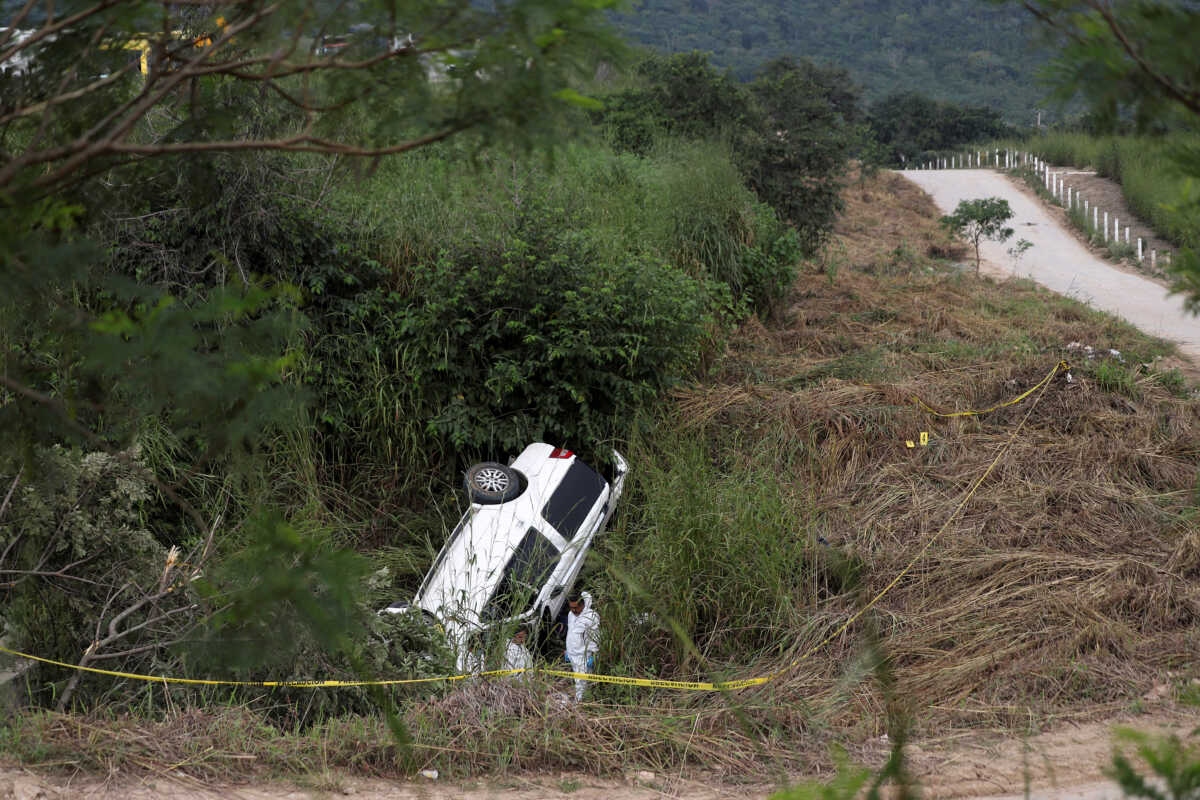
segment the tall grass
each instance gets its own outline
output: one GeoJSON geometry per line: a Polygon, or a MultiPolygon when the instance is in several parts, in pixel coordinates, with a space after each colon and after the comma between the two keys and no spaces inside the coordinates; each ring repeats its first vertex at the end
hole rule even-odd
{"type": "Polygon", "coordinates": [[[380,250],[384,263],[400,274],[407,265],[435,257],[439,251],[464,245],[498,242],[516,228],[522,216],[533,204],[553,210],[565,223],[588,231],[589,239],[611,259],[636,251],[661,257],[694,274],[704,273],[737,289],[749,281],[744,273],[746,246],[784,233],[774,213],[747,190],[727,148],[718,142],[692,142],[662,140],[648,158],[614,153],[604,146],[583,142],[563,148],[552,161],[520,155],[491,152],[475,157],[473,169],[462,166],[467,156],[450,143],[407,158],[388,161],[370,178],[340,190],[333,201],[347,212],[380,250]]]}
{"type": "Polygon", "coordinates": [[[846,562],[822,543],[818,532],[821,521],[805,491],[793,491],[788,477],[780,473],[778,451],[764,440],[716,443],[719,432],[679,428],[680,420],[662,420],[652,439],[632,443],[628,454],[639,469],[631,475],[627,516],[622,526],[604,537],[599,550],[606,574],[597,577],[598,596],[607,598],[608,669],[661,676],[719,675],[724,668],[740,669],[787,654],[809,630],[811,611],[822,599],[852,584],[846,562]]]}

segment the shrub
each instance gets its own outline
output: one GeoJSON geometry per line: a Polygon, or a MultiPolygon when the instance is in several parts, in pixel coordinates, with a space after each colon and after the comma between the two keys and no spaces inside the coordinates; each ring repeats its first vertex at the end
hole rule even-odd
{"type": "MultiPolygon", "coordinates": [[[[0,622],[12,648],[71,663],[77,661],[109,621],[105,613],[120,610],[156,585],[165,568],[168,552],[143,525],[143,508],[151,498],[151,491],[136,462],[103,453],[83,453],[57,447],[34,449],[29,463],[16,474],[0,475],[3,492],[15,486],[0,528],[0,569],[5,570],[3,617],[0,622]]],[[[165,634],[161,627],[135,632],[120,648],[134,649],[165,634]]],[[[162,609],[138,608],[124,620],[124,628],[135,628],[162,609]]],[[[148,650],[125,664],[146,666],[155,654],[148,650]]],[[[50,685],[34,680],[35,687],[50,689],[50,685]]],[[[62,671],[53,671],[52,678],[64,679],[62,671]]],[[[36,698],[49,701],[51,691],[36,698]]]]}
{"type": "Polygon", "coordinates": [[[708,280],[690,277],[653,256],[629,255],[621,261],[601,259],[588,233],[570,230],[547,209],[531,209],[514,236],[496,245],[451,253],[413,268],[410,298],[389,298],[387,312],[367,326],[384,352],[394,354],[395,369],[385,392],[400,399],[397,412],[422,421],[425,433],[441,446],[475,454],[513,452],[534,439],[581,446],[607,440],[633,413],[694,368],[717,309],[728,303],[728,293],[708,280]]]}

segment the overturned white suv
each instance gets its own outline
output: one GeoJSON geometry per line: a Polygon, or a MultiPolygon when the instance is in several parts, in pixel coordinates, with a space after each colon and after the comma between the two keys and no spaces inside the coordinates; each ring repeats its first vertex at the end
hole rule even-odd
{"type": "Polygon", "coordinates": [[[395,603],[386,610],[395,614],[415,608],[442,623],[458,654],[460,668],[471,665],[477,637],[495,628],[526,625],[545,633],[559,614],[579,574],[594,537],[604,529],[621,494],[628,467],[622,455],[613,451],[614,473],[611,482],[579,459],[573,452],[542,443],[531,444],[509,465],[491,462],[474,465],[466,472],[466,484],[471,504],[441,550],[411,603],[395,603]]]}

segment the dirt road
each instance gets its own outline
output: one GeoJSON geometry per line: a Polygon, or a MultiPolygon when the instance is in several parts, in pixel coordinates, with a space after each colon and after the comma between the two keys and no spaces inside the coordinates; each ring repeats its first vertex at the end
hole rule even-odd
{"type": "MultiPolygon", "coordinates": [[[[637,772],[606,778],[574,774],[518,774],[469,782],[422,779],[393,781],[316,772],[294,784],[268,782],[236,785],[206,785],[171,769],[148,775],[53,775],[0,765],[0,800],[65,800],[72,797],[93,800],[311,800],[352,795],[358,800],[541,800],[552,798],[587,800],[764,800],[780,788],[762,776],[749,776],[745,783],[702,776],[637,772]]],[[[1023,800],[1117,800],[1122,794],[1102,775],[1113,751],[1112,728],[1121,725],[1152,733],[1172,733],[1186,738],[1200,721],[1195,709],[1164,708],[1150,713],[1082,724],[1066,724],[1041,734],[1026,737],[989,731],[961,732],[916,741],[905,751],[911,772],[926,800],[1023,800]]],[[[851,750],[853,760],[878,766],[887,758],[889,744],[873,740],[851,750]]],[[[814,777],[828,781],[829,774],[814,777]]]]}
{"type": "Polygon", "coordinates": [[[949,215],[961,200],[1000,196],[1008,201],[1015,215],[1010,224],[1016,231],[1008,243],[985,242],[980,251],[993,273],[1027,277],[1056,292],[1088,303],[1094,307],[1116,314],[1147,333],[1177,342],[1182,354],[1200,362],[1200,318],[1185,313],[1180,297],[1170,297],[1162,286],[1141,276],[1124,271],[1095,256],[1038,201],[1020,190],[1004,176],[991,170],[911,170],[900,173],[931,195],[938,207],[949,215]],[[1026,239],[1034,245],[1015,266],[1007,251],[1018,239],[1026,239]]]}

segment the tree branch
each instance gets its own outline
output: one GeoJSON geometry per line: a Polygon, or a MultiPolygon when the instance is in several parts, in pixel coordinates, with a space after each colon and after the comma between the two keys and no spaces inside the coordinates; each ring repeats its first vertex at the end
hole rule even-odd
{"type": "Polygon", "coordinates": [[[105,440],[85,426],[73,419],[65,405],[62,401],[31,389],[0,373],[0,384],[13,391],[53,410],[60,415],[66,425],[109,454],[137,470],[142,477],[152,484],[167,497],[178,505],[197,525],[198,531],[208,528],[198,511],[169,485],[160,480],[149,470],[132,458],[128,454],[113,447],[105,440]]]}
{"type": "MultiPolygon", "coordinates": [[[[15,54],[84,20],[118,4],[121,0],[107,0],[56,22],[49,16],[46,23],[33,34],[17,42],[6,51],[0,54],[0,63],[4,63],[15,54]]],[[[15,24],[9,27],[15,29],[15,24]]]]}
{"type": "Polygon", "coordinates": [[[1187,92],[1153,67],[1138,50],[1106,4],[1095,0],[1091,0],[1089,4],[1102,18],[1127,55],[1131,58],[1143,74],[1159,85],[1162,90],[1193,112],[1200,114],[1200,94],[1187,92]]]}
{"type": "Polygon", "coordinates": [[[14,478],[6,494],[2,503],[0,503],[0,521],[2,521],[9,504],[22,476],[23,470],[23,466],[18,469],[17,474],[14,478]]]}

